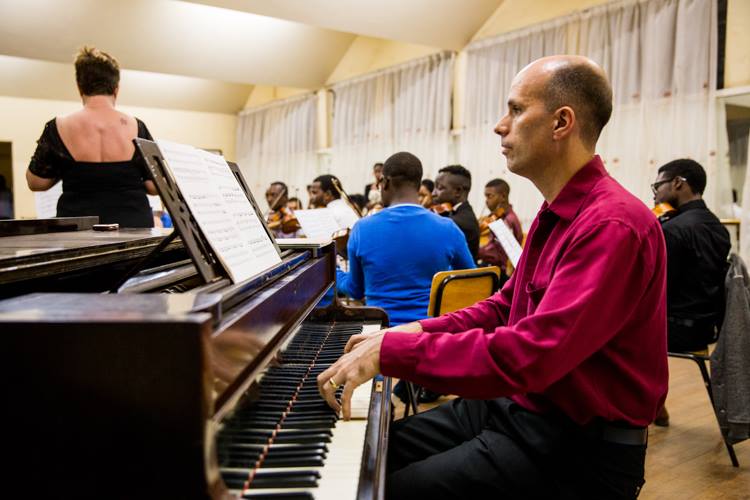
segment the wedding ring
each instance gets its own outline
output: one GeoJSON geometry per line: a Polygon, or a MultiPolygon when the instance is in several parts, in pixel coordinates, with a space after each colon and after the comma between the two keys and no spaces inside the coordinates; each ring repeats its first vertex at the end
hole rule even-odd
{"type": "Polygon", "coordinates": [[[329,380],[329,384],[334,388],[332,389],[337,390],[339,386],[340,385],[336,383],[333,378],[331,378],[329,380]]]}

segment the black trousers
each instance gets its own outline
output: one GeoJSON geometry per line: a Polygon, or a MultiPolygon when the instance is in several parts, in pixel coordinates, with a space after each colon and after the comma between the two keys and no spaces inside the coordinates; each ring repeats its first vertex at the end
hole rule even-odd
{"type": "Polygon", "coordinates": [[[464,498],[521,499],[541,498],[550,499],[632,499],[637,497],[644,482],[644,467],[646,446],[621,445],[604,441],[561,415],[540,415],[526,410],[508,398],[484,401],[457,399],[426,412],[393,423],[389,439],[387,493],[388,500],[426,498],[431,500],[464,498]]]}
{"type": "Polygon", "coordinates": [[[671,352],[688,352],[705,350],[709,344],[715,342],[715,328],[713,324],[697,326],[688,326],[676,323],[668,320],[668,350],[671,352]]]}

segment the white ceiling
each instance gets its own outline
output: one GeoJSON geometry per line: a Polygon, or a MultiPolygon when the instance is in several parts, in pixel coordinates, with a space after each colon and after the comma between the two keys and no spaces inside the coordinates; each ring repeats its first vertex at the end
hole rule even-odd
{"type": "Polygon", "coordinates": [[[500,5],[501,0],[291,0],[185,0],[192,2],[279,18],[337,31],[455,50],[461,49],[500,5]]]}
{"type": "Polygon", "coordinates": [[[84,44],[95,45],[115,55],[124,69],[123,82],[139,73],[139,82],[159,80],[153,74],[179,75],[191,79],[162,81],[143,95],[132,93],[133,104],[150,106],[155,101],[163,106],[223,112],[240,110],[254,85],[262,85],[316,89],[324,84],[358,35],[432,46],[438,49],[458,49],[465,45],[497,8],[501,0],[274,0],[0,0],[0,55],[9,56],[0,62],[0,94],[65,99],[76,93],[72,83],[63,90],[57,90],[61,85],[43,85],[39,82],[55,82],[63,76],[63,68],[54,63],[69,65],[78,49],[84,44]],[[189,98],[197,92],[213,93],[214,97],[189,98]],[[33,84],[24,85],[20,75],[35,79],[33,84]]]}

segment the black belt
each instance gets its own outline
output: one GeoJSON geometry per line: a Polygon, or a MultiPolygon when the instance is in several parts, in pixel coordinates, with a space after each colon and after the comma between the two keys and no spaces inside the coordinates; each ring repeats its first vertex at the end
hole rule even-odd
{"type": "Polygon", "coordinates": [[[683,326],[690,328],[696,326],[696,321],[692,319],[684,318],[680,318],[669,316],[667,318],[668,322],[678,325],[683,326]]]}
{"type": "Polygon", "coordinates": [[[670,323],[690,328],[697,328],[704,329],[708,328],[713,329],[716,325],[717,321],[711,318],[698,320],[689,318],[681,318],[670,316],[668,316],[667,319],[670,323]]]}
{"type": "Polygon", "coordinates": [[[598,424],[589,426],[585,428],[586,435],[592,438],[612,443],[624,445],[641,446],[646,445],[648,440],[648,427],[624,427],[606,423],[600,423],[598,424]]]}

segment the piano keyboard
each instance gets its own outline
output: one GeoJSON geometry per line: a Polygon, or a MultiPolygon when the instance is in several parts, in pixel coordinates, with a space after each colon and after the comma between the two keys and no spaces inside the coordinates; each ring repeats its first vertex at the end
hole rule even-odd
{"type": "Polygon", "coordinates": [[[246,499],[258,500],[275,499],[330,499],[343,500],[356,498],[363,452],[372,384],[367,383],[355,389],[352,400],[352,420],[346,422],[340,419],[318,394],[316,377],[340,357],[350,336],[362,332],[367,333],[380,330],[380,324],[364,325],[350,321],[328,324],[304,323],[281,355],[282,364],[268,369],[259,383],[259,395],[240,407],[225,421],[217,439],[220,470],[224,481],[232,493],[246,499]]]}

